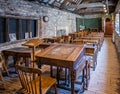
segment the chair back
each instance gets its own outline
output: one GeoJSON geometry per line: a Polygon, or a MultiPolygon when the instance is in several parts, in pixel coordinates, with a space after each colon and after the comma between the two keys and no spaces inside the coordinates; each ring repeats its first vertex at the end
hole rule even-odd
{"type": "Polygon", "coordinates": [[[42,94],[41,83],[41,73],[42,73],[40,69],[26,67],[17,65],[16,66],[18,73],[21,83],[22,86],[24,90],[24,92],[31,94],[42,94]]]}

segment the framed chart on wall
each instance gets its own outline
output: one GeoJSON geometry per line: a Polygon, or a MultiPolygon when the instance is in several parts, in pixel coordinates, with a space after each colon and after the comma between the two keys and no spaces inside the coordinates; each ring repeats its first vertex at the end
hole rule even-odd
{"type": "Polygon", "coordinates": [[[9,35],[10,41],[15,41],[16,39],[16,34],[14,33],[10,33],[9,35]]]}
{"type": "Polygon", "coordinates": [[[26,32],[25,35],[25,39],[30,38],[32,38],[32,32],[26,32]]]}

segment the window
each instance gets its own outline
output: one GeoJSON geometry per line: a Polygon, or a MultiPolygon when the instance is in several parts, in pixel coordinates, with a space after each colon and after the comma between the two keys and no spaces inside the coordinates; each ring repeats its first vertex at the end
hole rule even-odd
{"type": "Polygon", "coordinates": [[[37,27],[37,23],[38,19],[33,19],[25,17],[27,18],[15,17],[9,16],[11,17],[4,16],[6,17],[0,16],[0,43],[4,43],[6,42],[19,40],[24,39],[35,37],[37,37],[37,33],[36,35],[37,31],[38,33],[37,29],[38,31],[37,27]]]}
{"type": "Polygon", "coordinates": [[[120,33],[120,27],[119,29],[120,24],[119,26],[120,22],[119,20],[120,18],[119,16],[120,16],[119,14],[116,14],[115,17],[115,31],[118,33],[120,33]]]}

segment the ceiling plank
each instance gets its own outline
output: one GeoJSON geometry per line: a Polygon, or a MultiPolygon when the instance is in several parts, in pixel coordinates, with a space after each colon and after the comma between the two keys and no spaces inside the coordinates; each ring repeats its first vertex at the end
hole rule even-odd
{"type": "Polygon", "coordinates": [[[119,0],[116,7],[115,12],[118,13],[120,9],[120,0],[119,0]]]}
{"type": "Polygon", "coordinates": [[[105,5],[102,3],[90,3],[86,4],[81,4],[76,8],[79,9],[89,7],[103,7],[105,5]]]}

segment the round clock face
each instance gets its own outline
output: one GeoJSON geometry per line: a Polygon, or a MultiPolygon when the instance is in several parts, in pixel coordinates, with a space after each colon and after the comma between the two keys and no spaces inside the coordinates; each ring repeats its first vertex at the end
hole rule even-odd
{"type": "Polygon", "coordinates": [[[48,22],[49,21],[49,17],[47,16],[43,16],[43,20],[44,22],[48,22]]]}

